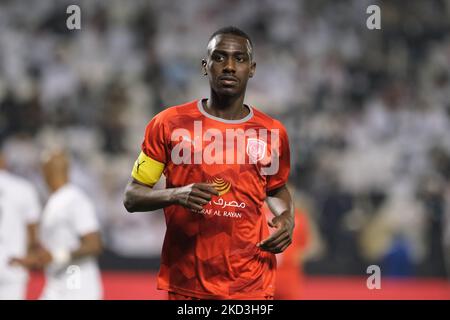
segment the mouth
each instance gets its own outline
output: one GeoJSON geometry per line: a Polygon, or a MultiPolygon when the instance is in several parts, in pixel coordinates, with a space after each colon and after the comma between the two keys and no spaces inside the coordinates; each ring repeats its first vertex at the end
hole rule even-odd
{"type": "Polygon", "coordinates": [[[224,84],[222,85],[230,86],[234,85],[238,83],[238,79],[232,76],[220,76],[218,79],[220,83],[224,84]]]}

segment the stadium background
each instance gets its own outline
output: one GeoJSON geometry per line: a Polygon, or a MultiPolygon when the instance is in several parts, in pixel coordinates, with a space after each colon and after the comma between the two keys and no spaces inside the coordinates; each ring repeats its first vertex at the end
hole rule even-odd
{"type": "MultiPolygon", "coordinates": [[[[39,155],[43,148],[63,145],[72,152],[72,180],[87,191],[95,201],[106,248],[99,260],[105,281],[105,299],[163,298],[163,293],[155,291],[155,279],[164,230],[163,214],[127,214],[122,204],[122,195],[139,148],[146,123],[162,108],[208,95],[208,83],[201,74],[200,65],[209,35],[221,26],[236,25],[249,33],[254,42],[257,67],[255,78],[250,81],[246,101],[281,120],[289,132],[293,165],[290,182],[296,187],[296,200],[309,214],[312,238],[304,256],[305,299],[450,298],[449,272],[450,256],[450,1],[293,1],[220,0],[146,1],[31,1],[18,0],[0,2],[0,134],[7,137],[6,152],[12,171],[30,179],[39,190],[43,204],[48,195],[40,174],[39,155]],[[366,289],[366,268],[372,264],[380,265],[382,272],[382,290],[366,289]],[[81,30],[68,31],[66,7],[77,3],[81,9],[81,30]],[[368,30],[366,7],[375,3],[381,7],[381,30],[368,30]]],[[[42,274],[33,274],[28,298],[35,298],[42,284],[42,274]]]]}

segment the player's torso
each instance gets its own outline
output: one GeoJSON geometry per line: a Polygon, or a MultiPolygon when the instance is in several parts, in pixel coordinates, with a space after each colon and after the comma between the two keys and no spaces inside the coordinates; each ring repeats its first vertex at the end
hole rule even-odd
{"type": "Polygon", "coordinates": [[[215,196],[199,211],[191,211],[183,207],[175,205],[165,208],[167,227],[163,264],[173,267],[169,270],[162,269],[162,274],[169,272],[168,278],[180,277],[184,287],[198,288],[199,284],[190,277],[194,274],[204,280],[201,286],[206,291],[221,292],[227,295],[234,294],[242,290],[250,292],[260,290],[268,283],[262,279],[255,279],[255,274],[266,272],[269,265],[273,263],[272,258],[255,246],[268,233],[265,216],[262,215],[261,207],[266,196],[266,179],[264,168],[270,167],[271,131],[254,117],[250,117],[244,122],[222,122],[204,115],[193,106],[184,113],[180,112],[169,119],[167,125],[171,134],[168,150],[170,158],[164,171],[168,188],[185,186],[192,183],[207,182],[213,184],[220,196],[215,196]]]}
{"type": "MultiPolygon", "coordinates": [[[[40,235],[43,245],[51,251],[64,249],[70,251],[76,250],[80,244],[80,237],[75,228],[75,220],[73,215],[77,215],[85,200],[80,190],[76,187],[70,184],[61,188],[50,197],[44,209],[40,229],[40,235]]],[[[76,273],[78,274],[81,287],[75,291],[80,293],[92,291],[96,292],[100,290],[100,276],[96,260],[92,257],[85,257],[72,262],[70,265],[61,268],[51,265],[46,269],[46,273],[49,278],[47,287],[51,288],[55,292],[59,292],[61,300],[67,293],[71,298],[67,285],[68,279],[76,273]]],[[[78,299],[75,294],[74,299],[78,299]]]]}
{"type": "Polygon", "coordinates": [[[13,257],[20,257],[25,255],[26,251],[26,221],[21,207],[22,203],[21,194],[24,190],[21,182],[12,175],[6,172],[0,172],[0,281],[14,281],[20,278],[25,280],[26,274],[25,270],[17,266],[10,266],[8,262],[13,257]]]}
{"type": "Polygon", "coordinates": [[[41,224],[40,227],[40,236],[44,245],[48,248],[53,250],[59,247],[74,249],[79,245],[79,240],[74,228],[73,220],[71,219],[71,215],[76,214],[77,206],[77,199],[76,192],[69,186],[65,186],[51,195],[43,211],[41,224]]]}
{"type": "Polygon", "coordinates": [[[7,173],[0,173],[0,247],[3,250],[7,250],[9,254],[24,254],[26,238],[26,220],[23,212],[21,194],[24,189],[23,188],[21,183],[11,175],[7,173]]]}
{"type": "MultiPolygon", "coordinates": [[[[273,136],[270,129],[264,122],[251,114],[242,120],[226,120],[205,115],[205,111],[201,112],[195,103],[175,113],[168,121],[167,126],[170,133],[168,149],[170,156],[164,172],[167,179],[167,187],[177,187],[186,185],[191,183],[206,182],[212,183],[221,195],[204,208],[218,210],[226,216],[230,213],[239,216],[243,213],[258,210],[266,196],[266,174],[264,170],[271,167],[271,141],[273,136]]],[[[210,211],[205,211],[206,215],[210,211]]]]}

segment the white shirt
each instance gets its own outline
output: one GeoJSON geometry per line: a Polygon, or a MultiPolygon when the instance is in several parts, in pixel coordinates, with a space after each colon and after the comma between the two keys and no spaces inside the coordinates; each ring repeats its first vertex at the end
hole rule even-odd
{"type": "Polygon", "coordinates": [[[39,202],[37,193],[32,184],[22,178],[12,174],[4,170],[0,170],[0,283],[22,281],[26,281],[27,277],[27,273],[25,269],[19,266],[9,266],[10,259],[14,257],[24,257],[27,252],[27,225],[37,223],[41,209],[39,202]]]}
{"type": "MultiPolygon", "coordinates": [[[[89,233],[99,231],[98,221],[95,212],[94,205],[83,191],[77,187],[71,184],[66,184],[51,195],[44,209],[41,223],[40,234],[40,238],[44,246],[51,252],[59,251],[63,250],[71,252],[77,249],[80,245],[79,238],[89,233]]],[[[71,261],[68,265],[61,268],[51,264],[46,270],[47,282],[44,291],[44,297],[60,299],[97,299],[101,298],[101,283],[100,274],[96,260],[93,256],[71,261]],[[75,283],[79,283],[79,287],[74,288],[69,286],[71,282],[70,278],[74,276],[73,271],[74,268],[69,266],[76,266],[75,269],[79,270],[78,279],[75,283]]]]}

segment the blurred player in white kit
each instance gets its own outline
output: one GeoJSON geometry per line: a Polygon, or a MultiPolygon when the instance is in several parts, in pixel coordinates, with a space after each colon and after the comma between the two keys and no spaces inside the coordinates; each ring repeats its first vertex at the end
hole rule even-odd
{"type": "Polygon", "coordinates": [[[6,170],[6,164],[2,153],[0,140],[0,300],[20,300],[26,298],[26,292],[28,277],[28,272],[19,266],[10,265],[10,260],[14,257],[27,255],[38,246],[37,235],[38,220],[41,209],[37,193],[32,184],[22,178],[11,173],[6,170]]]}
{"type": "Polygon", "coordinates": [[[61,151],[54,151],[45,155],[43,161],[43,171],[46,182],[51,192],[51,195],[43,211],[39,233],[42,246],[37,254],[32,254],[13,261],[27,268],[32,268],[37,264],[39,268],[45,268],[46,283],[40,299],[51,300],[102,299],[102,286],[100,273],[95,256],[100,254],[102,247],[98,223],[95,213],[94,205],[83,191],[69,182],[69,164],[67,155],[61,151]]]}

